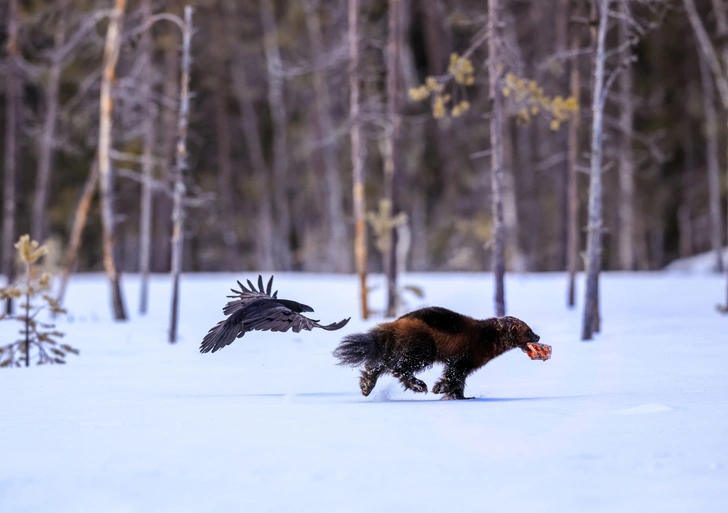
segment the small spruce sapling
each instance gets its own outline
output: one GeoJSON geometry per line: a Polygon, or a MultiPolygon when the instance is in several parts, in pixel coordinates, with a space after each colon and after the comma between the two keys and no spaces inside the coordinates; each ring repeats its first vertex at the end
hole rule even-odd
{"type": "Polygon", "coordinates": [[[14,320],[20,322],[22,326],[19,332],[21,338],[10,344],[0,347],[0,367],[17,367],[30,365],[31,353],[37,358],[37,364],[64,364],[68,353],[79,354],[78,350],[66,344],[59,344],[57,340],[65,335],[55,329],[55,325],[42,322],[37,318],[41,312],[46,311],[55,314],[67,313],[55,299],[47,294],[50,288],[50,276],[38,268],[38,260],[48,252],[47,247],[31,240],[29,235],[23,235],[15,245],[19,259],[24,263],[25,274],[15,283],[0,289],[0,300],[11,298],[19,299],[18,312],[14,314],[0,314],[0,320],[14,320]]]}

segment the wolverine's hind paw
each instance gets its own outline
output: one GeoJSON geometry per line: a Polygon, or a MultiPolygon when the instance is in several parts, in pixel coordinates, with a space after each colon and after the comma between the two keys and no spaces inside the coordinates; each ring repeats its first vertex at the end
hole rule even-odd
{"type": "Polygon", "coordinates": [[[446,383],[442,381],[437,381],[434,385],[432,389],[432,393],[437,394],[441,394],[446,392],[446,383]]]}

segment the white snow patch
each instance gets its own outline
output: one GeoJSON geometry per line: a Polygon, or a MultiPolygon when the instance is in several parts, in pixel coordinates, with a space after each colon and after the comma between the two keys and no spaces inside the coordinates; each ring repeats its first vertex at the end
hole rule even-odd
{"type": "MultiPolygon", "coordinates": [[[[227,292],[237,279],[258,277],[251,274],[185,275],[181,285],[181,342],[172,346],[166,343],[170,285],[167,276],[153,277],[150,315],[136,315],[137,277],[123,277],[131,322],[111,322],[106,278],[96,275],[76,276],[70,284],[68,306],[74,317],[58,323],[68,342],[82,350],[65,365],[0,370],[0,513],[131,512],[367,512],[379,511],[528,512],[724,512],[728,501],[728,366],[724,365],[727,319],[713,309],[724,295],[724,277],[705,275],[607,273],[601,283],[603,331],[592,343],[579,342],[581,311],[565,309],[566,278],[561,274],[509,275],[506,286],[509,314],[523,318],[554,349],[551,361],[535,363],[520,351],[509,352],[468,377],[466,392],[471,401],[440,401],[438,395],[407,392],[393,378],[385,376],[367,399],[358,392],[358,371],[338,366],[330,353],[344,334],[366,330],[377,322],[357,319],[357,279],[353,276],[279,274],[274,284],[282,297],[300,300],[315,308],[315,317],[327,323],[355,316],[340,332],[250,333],[216,354],[199,355],[198,346],[206,331],[220,319],[227,292]]],[[[425,288],[425,301],[481,318],[493,312],[491,276],[482,274],[412,274],[402,280],[425,288]]],[[[17,336],[16,326],[0,321],[0,341],[17,336]]],[[[442,370],[437,366],[417,376],[431,387],[442,370]]]]}
{"type": "Polygon", "coordinates": [[[639,415],[659,413],[673,410],[673,408],[669,406],[663,404],[657,403],[648,403],[628,408],[614,411],[613,413],[620,415],[639,415]]]}

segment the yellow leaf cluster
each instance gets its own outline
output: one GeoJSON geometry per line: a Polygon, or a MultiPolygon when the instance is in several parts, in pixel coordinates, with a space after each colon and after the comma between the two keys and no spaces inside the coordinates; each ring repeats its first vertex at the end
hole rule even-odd
{"type": "Polygon", "coordinates": [[[459,84],[466,85],[472,85],[474,82],[474,69],[472,63],[469,59],[460,56],[456,53],[452,53],[450,57],[450,61],[448,69],[448,73],[453,76],[454,80],[459,84]]]}
{"type": "Polygon", "coordinates": [[[432,107],[433,117],[436,119],[440,119],[444,117],[446,112],[445,107],[445,103],[449,98],[445,97],[441,95],[437,95],[434,99],[432,107]]]}
{"type": "Polygon", "coordinates": [[[563,122],[568,121],[580,109],[576,97],[569,97],[565,99],[560,95],[552,98],[545,94],[543,88],[534,80],[526,80],[508,72],[505,77],[502,93],[505,98],[510,98],[518,108],[517,120],[521,123],[527,124],[531,121],[531,117],[543,112],[551,116],[550,128],[557,131],[563,122]]]}
{"type": "Polygon", "coordinates": [[[451,115],[454,117],[459,117],[465,113],[470,107],[470,102],[463,100],[452,108],[451,115]]]}
{"type": "MultiPolygon", "coordinates": [[[[449,76],[437,78],[428,76],[423,85],[408,89],[408,97],[414,101],[423,101],[432,97],[432,111],[434,119],[443,119],[448,113],[448,104],[451,100],[450,94],[444,94],[446,84],[451,77],[456,83],[463,85],[472,85],[474,82],[474,69],[471,61],[454,53],[450,56],[450,64],[448,70],[449,76]]],[[[470,102],[463,100],[458,103],[453,105],[450,111],[451,117],[458,117],[463,115],[470,107],[470,102]]]]}
{"type": "Polygon", "coordinates": [[[425,83],[416,88],[410,88],[408,92],[409,97],[414,101],[422,101],[426,99],[434,92],[439,94],[443,91],[444,87],[441,83],[439,83],[435,77],[427,77],[425,83]]]}
{"type": "Polygon", "coordinates": [[[14,246],[18,251],[21,260],[26,263],[31,264],[35,263],[40,257],[48,253],[48,248],[44,245],[40,245],[37,241],[33,240],[31,241],[30,236],[26,234],[21,236],[17,243],[14,246]]]}

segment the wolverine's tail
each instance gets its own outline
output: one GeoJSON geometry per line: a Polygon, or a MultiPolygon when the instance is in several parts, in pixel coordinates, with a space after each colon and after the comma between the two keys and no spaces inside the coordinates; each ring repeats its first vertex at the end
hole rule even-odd
{"type": "Polygon", "coordinates": [[[377,342],[378,335],[376,331],[369,331],[371,332],[347,335],[333,352],[334,357],[339,358],[339,365],[345,365],[355,367],[360,366],[364,364],[372,366],[381,361],[382,353],[381,347],[377,342]]]}

